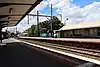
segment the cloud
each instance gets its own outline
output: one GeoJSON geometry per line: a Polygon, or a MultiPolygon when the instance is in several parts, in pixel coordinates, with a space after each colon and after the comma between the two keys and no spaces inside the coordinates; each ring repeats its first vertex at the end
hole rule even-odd
{"type": "Polygon", "coordinates": [[[82,11],[81,11],[83,15],[92,14],[90,13],[94,13],[97,12],[95,13],[100,12],[96,10],[100,9],[100,2],[95,2],[91,4],[86,6],[83,8],[82,7],[82,11]]]}
{"type": "Polygon", "coordinates": [[[61,1],[62,0],[48,0],[49,2],[49,4],[53,4],[54,5],[61,1]]]}
{"type": "Polygon", "coordinates": [[[53,8],[56,9],[54,8],[58,9],[55,11],[59,13],[57,14],[62,14],[63,21],[61,22],[65,23],[66,21],[66,24],[72,23],[76,23],[85,22],[90,21],[88,22],[100,20],[99,18],[100,16],[100,2],[93,2],[93,3],[86,6],[82,8],[79,6],[74,5],[76,4],[72,4],[72,0],[61,0],[63,1],[58,0],[54,1],[56,0],[51,0],[49,1],[53,3],[53,8]],[[65,20],[68,18],[69,18],[69,20],[65,20]]]}
{"type": "MultiPolygon", "coordinates": [[[[93,3],[88,5],[81,8],[80,6],[77,6],[71,2],[74,0],[46,0],[48,1],[43,1],[34,9],[30,12],[32,14],[36,14],[37,10],[41,10],[43,12],[42,10],[48,6],[49,5],[48,9],[49,7],[50,9],[50,4],[54,5],[53,6],[53,9],[57,9],[54,11],[58,13],[58,14],[62,14],[62,22],[66,24],[73,23],[71,24],[75,23],[86,22],[90,21],[88,22],[100,20],[100,2],[93,2],[93,3]],[[70,20],[65,20],[68,18],[70,20]]],[[[23,29],[24,31],[27,27],[28,29],[32,24],[36,24],[37,20],[36,19],[38,18],[34,17],[30,17],[30,25],[27,24],[27,15],[21,22],[19,25],[19,30],[23,29]]],[[[40,17],[39,20],[40,22],[43,21],[47,20],[47,18],[40,17]]],[[[57,15],[58,18],[61,19],[61,17],[57,15]]],[[[45,15],[47,14],[39,13],[45,15]]]]}
{"type": "Polygon", "coordinates": [[[84,18],[83,22],[91,21],[95,21],[100,20],[99,16],[100,18],[100,2],[95,2],[91,4],[87,6],[86,5],[83,9],[82,7],[82,14],[80,15],[84,16],[84,18]]]}
{"type": "Polygon", "coordinates": [[[36,10],[43,10],[46,6],[47,8],[48,2],[47,1],[43,1],[38,5],[37,6],[35,9],[36,10]]]}

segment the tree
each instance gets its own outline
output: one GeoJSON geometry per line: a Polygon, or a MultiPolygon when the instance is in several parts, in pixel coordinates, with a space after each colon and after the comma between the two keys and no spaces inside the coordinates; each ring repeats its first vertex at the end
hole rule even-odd
{"type": "MultiPolygon", "coordinates": [[[[46,33],[48,31],[50,31],[51,25],[50,26],[51,21],[50,23],[51,19],[50,21],[46,20],[47,21],[40,22],[39,25],[40,29],[39,27],[41,33],[42,32],[44,31],[46,33]]],[[[57,30],[64,26],[63,22],[62,24],[61,21],[55,16],[54,15],[52,19],[53,23],[52,22],[53,26],[53,30],[57,30]]]]}
{"type": "Polygon", "coordinates": [[[42,21],[44,22],[40,22],[39,25],[39,31],[42,33],[47,33],[48,29],[50,28],[49,23],[49,21],[42,21]]]}
{"type": "Polygon", "coordinates": [[[30,27],[27,31],[28,36],[34,36],[35,32],[34,31],[36,26],[34,25],[32,25],[31,28],[30,27]]]}
{"type": "Polygon", "coordinates": [[[53,16],[53,30],[57,30],[64,26],[63,22],[62,24],[61,21],[55,16],[53,16]]]}
{"type": "MultiPolygon", "coordinates": [[[[38,25],[39,26],[39,30],[40,34],[43,33],[50,33],[51,25],[50,26],[51,22],[50,23],[51,19],[50,21],[46,20],[47,21],[40,22],[38,25]]],[[[62,24],[61,21],[55,16],[54,15],[52,19],[53,21],[53,30],[57,30],[64,26],[63,22],[62,24]]],[[[37,31],[38,33],[37,26],[37,25],[32,25],[31,28],[30,28],[26,31],[28,31],[28,36],[38,36],[37,31]]]]}

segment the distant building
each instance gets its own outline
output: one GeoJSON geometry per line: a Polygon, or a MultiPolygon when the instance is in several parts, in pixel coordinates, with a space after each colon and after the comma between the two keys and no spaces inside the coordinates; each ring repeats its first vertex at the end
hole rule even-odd
{"type": "Polygon", "coordinates": [[[28,35],[25,31],[24,33],[23,31],[22,36],[27,36],[28,35]]]}
{"type": "Polygon", "coordinates": [[[57,37],[65,38],[68,37],[100,37],[100,21],[95,21],[97,22],[87,22],[76,24],[71,24],[64,26],[60,29],[56,31],[57,37]]]}

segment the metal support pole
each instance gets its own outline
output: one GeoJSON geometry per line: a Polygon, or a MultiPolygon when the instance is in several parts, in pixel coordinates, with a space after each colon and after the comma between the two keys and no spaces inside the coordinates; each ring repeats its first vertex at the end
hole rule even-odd
{"type": "Polygon", "coordinates": [[[0,43],[2,43],[2,28],[0,28],[0,43]]]}
{"type": "Polygon", "coordinates": [[[16,27],[16,38],[17,36],[17,25],[16,27]]]}
{"type": "MultiPolygon", "coordinates": [[[[27,21],[28,23],[27,24],[29,25],[29,16],[28,14],[27,21]]],[[[27,31],[27,38],[28,36],[28,29],[27,31]]]]}
{"type": "Polygon", "coordinates": [[[52,3],[51,6],[51,32],[50,30],[51,34],[51,37],[53,37],[53,25],[52,14],[52,3]]]}
{"type": "Polygon", "coordinates": [[[28,26],[29,24],[29,14],[28,16],[28,26]]]}
{"type": "Polygon", "coordinates": [[[62,23],[62,14],[60,14],[61,20],[62,23]]]}
{"type": "Polygon", "coordinates": [[[62,21],[62,10],[63,9],[59,8],[61,12],[59,15],[60,15],[61,23],[62,21]]]}
{"type": "Polygon", "coordinates": [[[39,29],[39,12],[37,10],[37,30],[38,38],[40,36],[39,29]]]}

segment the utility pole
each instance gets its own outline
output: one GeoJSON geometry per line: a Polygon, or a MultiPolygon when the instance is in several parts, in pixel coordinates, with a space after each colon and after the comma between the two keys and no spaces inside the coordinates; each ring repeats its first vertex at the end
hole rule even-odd
{"type": "Polygon", "coordinates": [[[0,46],[2,42],[2,27],[0,27],[0,46]]]}
{"type": "Polygon", "coordinates": [[[39,12],[37,10],[37,30],[38,38],[40,36],[39,29],[39,12]]]}
{"type": "Polygon", "coordinates": [[[17,36],[17,25],[15,29],[16,29],[16,38],[17,36]]]}
{"type": "Polygon", "coordinates": [[[62,22],[62,9],[60,7],[59,9],[61,12],[61,13],[57,15],[60,15],[61,22],[62,22]]]}
{"type": "Polygon", "coordinates": [[[29,14],[28,16],[28,26],[29,24],[29,14]]]}
{"type": "Polygon", "coordinates": [[[61,23],[62,21],[62,14],[59,14],[61,19],[61,23]]]}
{"type": "MultiPolygon", "coordinates": [[[[27,18],[28,26],[29,24],[29,14],[27,18]]],[[[28,36],[28,28],[27,30],[27,38],[28,36]]]]}
{"type": "Polygon", "coordinates": [[[52,14],[52,3],[51,6],[51,32],[50,30],[51,34],[51,37],[53,37],[53,25],[52,14]]]}

